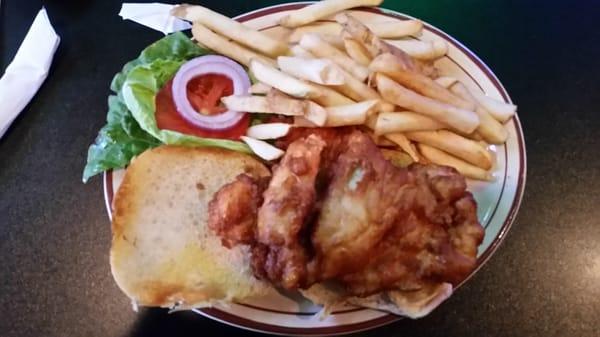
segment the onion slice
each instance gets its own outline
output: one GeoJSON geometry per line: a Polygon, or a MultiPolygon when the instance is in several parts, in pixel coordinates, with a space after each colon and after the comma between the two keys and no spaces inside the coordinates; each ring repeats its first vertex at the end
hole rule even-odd
{"type": "Polygon", "coordinates": [[[249,127],[247,131],[247,136],[252,138],[261,140],[268,139],[277,139],[286,136],[289,132],[292,124],[282,123],[266,123],[264,124],[260,124],[249,127]]]}
{"type": "Polygon", "coordinates": [[[233,95],[243,95],[247,93],[251,85],[249,76],[242,66],[228,58],[217,55],[208,55],[195,58],[182,65],[176,74],[173,80],[172,87],[173,100],[178,113],[188,122],[200,128],[210,130],[223,130],[228,129],[236,125],[244,117],[244,112],[229,110],[219,114],[210,116],[206,116],[199,113],[193,108],[187,96],[187,85],[189,81],[196,77],[208,74],[219,74],[228,77],[233,82],[233,95]]]}
{"type": "Polygon", "coordinates": [[[241,136],[242,141],[244,141],[257,156],[265,160],[269,161],[274,160],[279,158],[285,154],[285,152],[278,148],[273,146],[270,144],[264,141],[245,136],[241,136]]]}

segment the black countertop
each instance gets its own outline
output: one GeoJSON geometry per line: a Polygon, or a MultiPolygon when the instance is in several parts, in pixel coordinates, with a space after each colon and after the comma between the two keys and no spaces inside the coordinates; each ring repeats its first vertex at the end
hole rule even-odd
{"type": "MultiPolygon", "coordinates": [[[[384,6],[415,16],[445,30],[479,55],[496,73],[518,106],[527,144],[528,170],[526,193],[518,216],[505,242],[488,263],[458,292],[431,315],[418,321],[404,320],[361,335],[446,336],[597,336],[600,332],[600,100],[600,28],[600,6],[593,1],[386,1],[384,6]]],[[[168,314],[160,308],[133,313],[128,302],[111,278],[108,260],[110,229],[104,206],[101,179],[97,178],[85,185],[80,182],[87,149],[104,123],[110,80],[126,61],[135,57],[141,49],[162,35],[116,16],[121,2],[81,0],[30,1],[6,0],[0,4],[0,69],[5,69],[43,2],[62,41],[47,81],[0,142],[0,336],[131,336],[256,335],[189,313],[168,314]]],[[[207,1],[203,4],[232,16],[279,1],[207,1]]]]}

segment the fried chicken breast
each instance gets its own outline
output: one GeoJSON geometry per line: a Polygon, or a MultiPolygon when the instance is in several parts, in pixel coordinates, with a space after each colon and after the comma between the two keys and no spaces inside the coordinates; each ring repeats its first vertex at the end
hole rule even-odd
{"type": "Polygon", "coordinates": [[[402,195],[397,189],[407,183],[408,176],[404,170],[396,170],[382,155],[370,138],[363,133],[357,131],[349,134],[343,143],[345,148],[331,166],[332,178],[323,199],[323,205],[312,236],[320,277],[326,279],[361,270],[369,262],[369,254],[380,241],[407,204],[401,202],[402,195]]]}
{"type": "Polygon", "coordinates": [[[318,273],[323,280],[338,279],[345,284],[350,294],[363,296],[389,289],[416,290],[429,282],[444,281],[458,284],[476,264],[476,249],[483,237],[483,230],[477,220],[475,203],[470,193],[466,192],[466,180],[452,168],[413,164],[407,169],[397,168],[387,161],[369,137],[362,132],[352,132],[345,139],[346,150],[341,153],[331,168],[333,173],[312,237],[318,273]]]}
{"type": "Polygon", "coordinates": [[[369,253],[369,262],[357,272],[342,275],[341,279],[351,294],[363,296],[386,290],[417,290],[434,283],[445,282],[456,284],[463,280],[476,265],[476,250],[483,238],[483,229],[477,221],[476,212],[476,205],[470,193],[465,192],[466,185],[463,178],[453,169],[446,167],[425,166],[412,164],[409,168],[409,181],[397,191],[403,196],[402,202],[409,207],[403,209],[383,238],[369,253]]]}

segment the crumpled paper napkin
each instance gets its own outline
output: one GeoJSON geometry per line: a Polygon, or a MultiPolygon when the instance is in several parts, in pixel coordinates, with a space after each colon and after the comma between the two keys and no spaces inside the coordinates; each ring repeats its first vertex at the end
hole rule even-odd
{"type": "Polygon", "coordinates": [[[0,139],[14,120],[31,100],[46,78],[54,55],[60,41],[60,37],[56,33],[49,20],[46,10],[42,8],[38,13],[11,63],[7,67],[4,74],[0,79],[0,139]]]}
{"type": "Polygon", "coordinates": [[[159,3],[123,3],[119,15],[125,20],[130,20],[138,23],[166,34],[189,29],[191,28],[191,24],[185,21],[170,15],[170,11],[175,5],[159,3]]]}

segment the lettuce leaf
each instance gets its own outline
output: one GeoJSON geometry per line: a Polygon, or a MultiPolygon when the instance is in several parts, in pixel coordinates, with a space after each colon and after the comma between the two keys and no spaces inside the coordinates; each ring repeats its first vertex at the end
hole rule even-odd
{"type": "Polygon", "coordinates": [[[92,176],[111,168],[118,168],[126,166],[134,156],[150,148],[160,145],[159,141],[141,129],[126,107],[117,96],[111,95],[108,100],[109,110],[107,116],[107,123],[100,131],[95,143],[90,146],[88,152],[88,162],[84,169],[83,180],[85,182],[92,176]]]}
{"type": "Polygon", "coordinates": [[[131,113],[142,129],[166,144],[182,145],[187,146],[212,146],[224,148],[236,151],[251,153],[248,147],[243,143],[236,141],[220,139],[206,138],[202,138],[169,130],[162,130],[157,127],[155,116],[155,96],[160,89],[174,74],[183,62],[171,60],[157,60],[147,65],[140,65],[131,70],[124,83],[121,92],[124,101],[131,113]]]}
{"type": "Polygon", "coordinates": [[[159,40],[147,47],[140,53],[139,57],[125,64],[121,72],[115,75],[111,83],[110,89],[116,93],[119,93],[126,78],[130,71],[137,66],[149,64],[157,60],[172,60],[185,61],[201,55],[210,54],[209,50],[200,47],[194,43],[182,32],[177,32],[159,40]]]}
{"type": "Polygon", "coordinates": [[[95,141],[88,149],[87,162],[82,176],[85,183],[90,177],[110,169],[123,168],[130,162],[132,158],[146,150],[157,146],[163,143],[170,144],[216,146],[247,152],[247,147],[241,143],[217,139],[205,139],[181,134],[176,132],[159,130],[154,119],[154,96],[164,82],[174,75],[181,64],[192,58],[211,53],[208,50],[201,48],[190,40],[185,34],[179,32],[167,36],[145,48],[137,58],[125,64],[121,72],[116,74],[111,83],[111,89],[115,95],[111,95],[108,100],[107,124],[101,129],[95,141]],[[126,103],[122,94],[124,85],[128,80],[128,102],[126,103]],[[135,108],[136,114],[132,114],[131,107],[135,108]]]}

